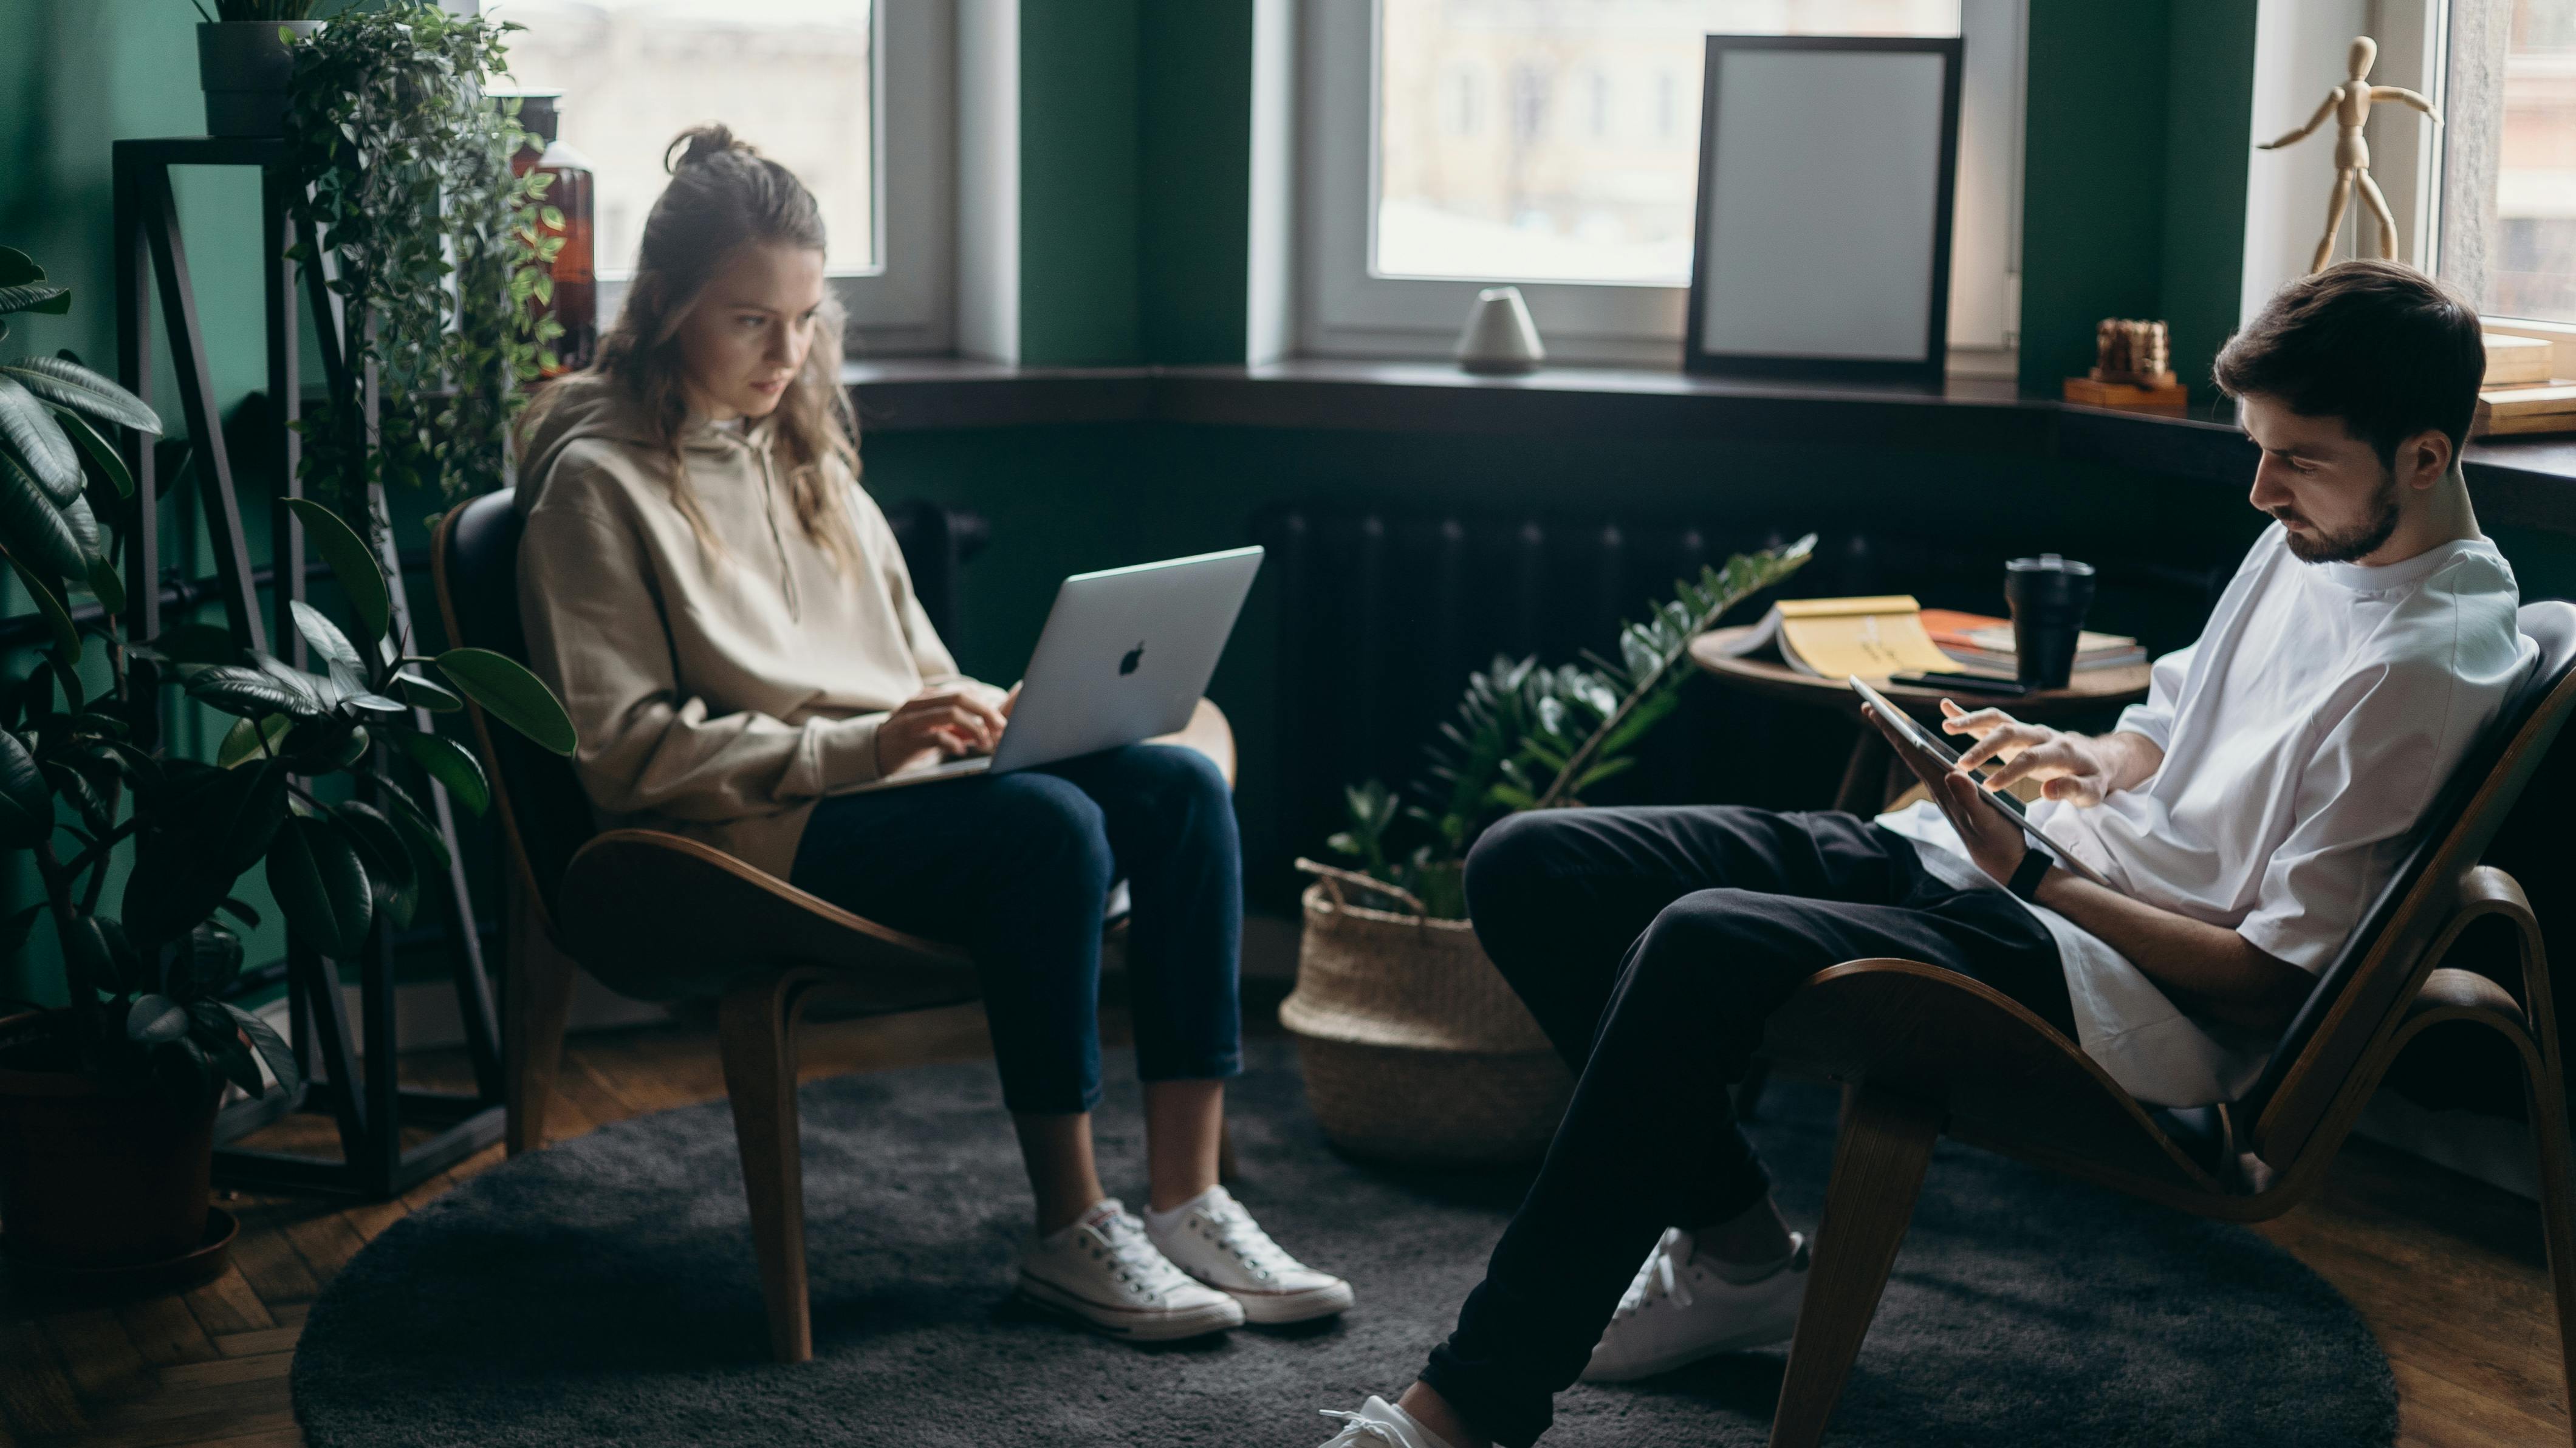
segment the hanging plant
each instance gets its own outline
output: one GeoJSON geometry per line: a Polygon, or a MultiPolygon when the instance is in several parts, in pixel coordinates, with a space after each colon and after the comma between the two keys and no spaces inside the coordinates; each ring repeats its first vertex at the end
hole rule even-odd
{"type": "MultiPolygon", "coordinates": [[[[496,102],[482,94],[483,78],[505,69],[507,25],[451,14],[425,0],[394,0],[378,9],[340,13],[326,28],[297,42],[286,138],[298,185],[292,214],[313,225],[336,270],[328,285],[345,307],[346,373],[304,421],[304,473],[317,495],[346,502],[376,483],[428,486],[450,500],[490,490],[504,481],[511,424],[537,371],[540,337],[535,305],[550,289],[542,268],[552,253],[538,238],[543,176],[512,177],[508,160],[524,140],[513,101],[496,102]],[[369,367],[379,392],[379,434],[370,440],[361,390],[369,367]]],[[[320,258],[300,244],[292,255],[310,267],[320,258]]]]}

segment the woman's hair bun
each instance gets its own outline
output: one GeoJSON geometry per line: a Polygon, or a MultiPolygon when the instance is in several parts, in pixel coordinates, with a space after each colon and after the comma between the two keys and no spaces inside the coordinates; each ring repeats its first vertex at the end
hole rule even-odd
{"type": "Polygon", "coordinates": [[[748,143],[738,140],[727,126],[720,123],[707,123],[684,130],[666,147],[665,170],[672,174],[706,162],[715,157],[738,152],[745,156],[757,156],[757,150],[748,143]]]}

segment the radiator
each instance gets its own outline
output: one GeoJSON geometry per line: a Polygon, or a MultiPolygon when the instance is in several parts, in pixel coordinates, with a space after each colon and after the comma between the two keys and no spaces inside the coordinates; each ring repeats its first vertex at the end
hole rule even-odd
{"type": "MultiPolygon", "coordinates": [[[[1614,649],[1618,625],[1671,595],[1671,582],[1736,553],[1787,541],[1789,529],[1688,519],[1409,512],[1349,505],[1289,504],[1266,509],[1254,522],[1279,599],[1277,756],[1266,763],[1280,783],[1280,839],[1256,842],[1248,865],[1257,897],[1284,899],[1294,854],[1324,855],[1324,837],[1342,825],[1342,785],[1372,777],[1399,788],[1420,774],[1425,746],[1455,707],[1468,672],[1503,654],[1559,663],[1614,649]]],[[[1600,787],[1589,803],[1726,801],[1812,808],[1830,799],[1851,740],[1850,727],[1811,710],[1765,706],[1702,681],[1685,688],[1683,706],[1647,740],[1637,767],[1600,787]]],[[[2001,612],[2002,557],[1993,550],[1853,533],[1825,534],[1812,561],[1783,590],[1797,596],[1911,592],[1930,605],[2001,612]]],[[[2202,567],[2094,556],[2101,575],[2092,622],[2171,648],[2194,637],[2234,561],[2202,567]]],[[[1752,622],[1769,605],[1768,595],[1748,602],[1728,622],[1752,622]]]]}

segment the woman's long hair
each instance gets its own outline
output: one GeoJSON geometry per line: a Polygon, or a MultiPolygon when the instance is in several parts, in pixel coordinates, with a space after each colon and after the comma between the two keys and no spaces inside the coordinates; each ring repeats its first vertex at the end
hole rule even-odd
{"type": "MultiPolygon", "coordinates": [[[[657,445],[668,454],[671,498],[711,557],[723,555],[688,476],[681,448],[688,407],[675,334],[692,305],[723,266],[746,245],[777,243],[821,252],[827,237],[816,199],[788,169],[735,138],[724,125],[710,124],[683,131],[665,152],[671,179],[646,218],[636,276],[590,370],[637,404],[657,445]]],[[[806,535],[847,572],[858,564],[858,542],[847,499],[828,464],[835,456],[857,477],[856,422],[839,384],[843,311],[827,288],[804,365],[788,385],[774,414],[774,446],[783,463],[796,516],[806,535]]],[[[532,436],[560,392],[551,388],[532,404],[521,435],[532,436]]]]}

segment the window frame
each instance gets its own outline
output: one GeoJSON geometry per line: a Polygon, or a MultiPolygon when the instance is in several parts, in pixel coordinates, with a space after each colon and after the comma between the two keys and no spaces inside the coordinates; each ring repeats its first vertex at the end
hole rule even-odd
{"type": "MultiPolygon", "coordinates": [[[[826,273],[846,315],[842,346],[848,359],[950,354],[955,350],[956,78],[956,7],[941,0],[874,0],[871,6],[871,101],[873,266],[826,273]]],[[[615,316],[633,275],[631,269],[601,267],[598,272],[602,322],[615,316]]]]}
{"type": "MultiPolygon", "coordinates": [[[[1295,351],[1305,355],[1368,358],[1447,358],[1479,289],[1506,283],[1520,288],[1554,363],[1675,368],[1681,363],[1689,286],[1608,282],[1388,276],[1374,272],[1372,222],[1380,184],[1376,138],[1380,97],[1380,0],[1299,5],[1296,83],[1295,351]]],[[[1962,0],[1961,131],[1953,231],[1948,371],[1952,375],[2013,376],[2017,371],[2027,0],[1962,0]]],[[[1507,123],[1508,76],[1491,77],[1488,118],[1507,123]]],[[[1699,129],[1677,116],[1678,129],[1695,138],[1699,129]]]]}

